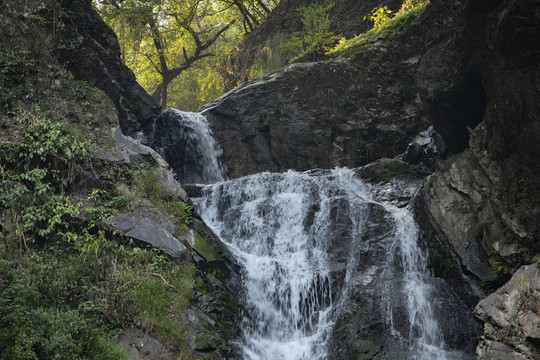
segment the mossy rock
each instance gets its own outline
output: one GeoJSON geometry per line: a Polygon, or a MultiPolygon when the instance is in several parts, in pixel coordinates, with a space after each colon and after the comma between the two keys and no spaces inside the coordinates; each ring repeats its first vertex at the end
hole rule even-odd
{"type": "Polygon", "coordinates": [[[222,260],[218,253],[216,251],[211,244],[210,244],[199,236],[196,236],[196,241],[194,247],[195,250],[205,259],[209,262],[212,261],[218,261],[222,260]]]}

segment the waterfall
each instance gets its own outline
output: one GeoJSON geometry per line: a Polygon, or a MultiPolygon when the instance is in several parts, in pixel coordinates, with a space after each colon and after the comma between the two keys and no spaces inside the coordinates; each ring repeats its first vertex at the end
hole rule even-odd
{"type": "Polygon", "coordinates": [[[402,359],[453,359],[455,355],[444,350],[444,342],[431,303],[436,295],[430,283],[426,255],[418,244],[418,231],[410,211],[373,200],[369,187],[351,170],[345,169],[300,173],[290,171],[281,174],[263,173],[213,185],[205,190],[202,198],[194,199],[197,209],[205,221],[231,250],[243,268],[244,293],[242,300],[248,314],[243,321],[244,337],[240,345],[244,360],[321,360],[330,358],[329,344],[333,330],[353,297],[364,296],[371,292],[373,305],[381,315],[385,336],[394,340],[394,357],[402,359]]]}
{"type": "Polygon", "coordinates": [[[159,117],[155,119],[146,141],[154,149],[172,166],[181,183],[197,183],[208,184],[226,180],[226,169],[221,160],[222,151],[219,145],[212,135],[209,125],[205,117],[199,113],[185,112],[174,109],[169,109],[162,112],[159,117]]]}

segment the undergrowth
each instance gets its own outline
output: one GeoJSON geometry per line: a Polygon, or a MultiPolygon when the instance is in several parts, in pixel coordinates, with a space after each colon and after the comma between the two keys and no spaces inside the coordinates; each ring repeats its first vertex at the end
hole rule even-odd
{"type": "MultiPolygon", "coordinates": [[[[161,340],[178,349],[188,348],[182,320],[192,299],[194,266],[171,262],[160,250],[136,246],[119,235],[108,232],[101,224],[118,209],[125,206],[125,200],[120,196],[113,196],[104,190],[93,188],[80,188],[81,178],[90,175],[90,152],[92,143],[69,131],[63,122],[53,122],[45,117],[38,107],[17,118],[10,125],[14,141],[1,142],[0,189],[0,327],[0,352],[5,359],[127,359],[125,351],[113,341],[123,327],[134,326],[136,319],[142,329],[159,336],[161,340]]],[[[146,191],[155,178],[150,172],[149,178],[142,177],[141,191],[146,191]]]]}
{"type": "Polygon", "coordinates": [[[126,201],[128,207],[132,209],[140,205],[142,199],[146,199],[160,210],[173,214],[176,218],[180,220],[182,224],[187,225],[192,222],[193,214],[193,207],[184,201],[170,194],[158,180],[158,171],[154,168],[144,168],[134,172],[131,177],[129,184],[125,183],[118,184],[118,191],[126,201]]]}
{"type": "MultiPolygon", "coordinates": [[[[193,298],[194,266],[174,262],[159,250],[144,246],[138,246],[104,225],[116,212],[126,209],[127,201],[116,189],[116,182],[134,178],[134,166],[105,164],[90,153],[97,147],[111,147],[111,126],[118,126],[114,106],[104,93],[74,79],[51,55],[55,46],[68,46],[54,34],[62,26],[56,21],[59,9],[55,0],[35,1],[6,0],[0,3],[0,327],[0,359],[128,359],[125,349],[116,344],[116,338],[125,327],[137,327],[155,336],[174,353],[190,353],[182,321],[193,298]]],[[[167,206],[175,208],[185,222],[190,221],[191,211],[188,205],[176,200],[167,206]]],[[[152,173],[148,181],[156,180],[152,173]]],[[[164,206],[168,199],[161,197],[164,206]]],[[[140,197],[147,195],[140,190],[140,197]]]]}
{"type": "Polygon", "coordinates": [[[373,24],[372,29],[368,31],[350,39],[342,38],[336,46],[326,54],[334,56],[348,56],[353,55],[357,52],[361,46],[374,41],[379,38],[383,38],[387,41],[391,42],[398,38],[403,29],[418,25],[419,18],[429,3],[429,0],[406,0],[398,11],[394,15],[385,7],[381,7],[373,9],[372,13],[364,18],[364,19],[373,24]]]}

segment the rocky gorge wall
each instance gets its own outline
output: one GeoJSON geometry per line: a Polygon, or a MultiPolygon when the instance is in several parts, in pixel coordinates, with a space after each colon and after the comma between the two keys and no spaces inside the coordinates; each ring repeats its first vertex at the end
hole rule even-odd
{"type": "MultiPolygon", "coordinates": [[[[534,359],[538,353],[538,321],[540,300],[533,285],[522,292],[515,282],[534,284],[538,278],[533,266],[516,272],[520,266],[531,263],[540,250],[540,186],[538,180],[540,154],[539,91],[539,48],[540,4],[537,0],[449,1],[432,0],[424,12],[359,45],[342,58],[322,62],[295,64],[243,85],[204,107],[204,112],[224,150],[224,157],[232,178],[263,171],[301,170],[339,166],[358,167],[380,158],[400,156],[418,133],[433,125],[446,145],[439,144],[437,168],[422,155],[411,157],[430,166],[432,171],[415,203],[426,244],[431,249],[433,273],[462,294],[469,312],[486,291],[493,291],[514,276],[513,280],[478,305],[475,315],[485,324],[484,335],[477,350],[481,358],[534,359]],[[500,300],[510,293],[514,302],[506,304],[500,300]],[[493,313],[502,313],[502,320],[493,313]]],[[[81,35],[81,46],[72,51],[61,51],[57,54],[77,78],[86,80],[108,93],[118,109],[122,130],[128,134],[141,129],[161,110],[135,83],[132,73],[121,65],[117,55],[114,35],[103,28],[89,7],[90,1],[66,1],[65,5],[74,33],[81,35]]],[[[343,341],[355,342],[359,328],[352,327],[343,341]]]]}
{"type": "MultiPolygon", "coordinates": [[[[420,16],[365,42],[345,59],[293,65],[243,85],[204,107],[203,111],[224,149],[224,155],[232,178],[264,170],[279,171],[289,168],[303,170],[314,167],[359,166],[379,158],[400,155],[418,132],[432,124],[446,144],[438,154],[442,160],[426,181],[416,206],[424,218],[424,233],[432,254],[432,264],[436,275],[459,287],[471,306],[487,293],[504,284],[521,265],[532,263],[539,250],[540,189],[538,179],[540,152],[539,93],[538,82],[540,5],[538,1],[439,1],[433,0],[420,16]]],[[[486,331],[478,351],[482,358],[534,358],[539,347],[533,336],[525,336],[518,345],[511,334],[502,334],[500,324],[477,310],[475,315],[486,324],[486,331]]],[[[538,316],[539,298],[523,301],[531,318],[538,316]]]]}
{"type": "MultiPolygon", "coordinates": [[[[238,317],[241,309],[236,298],[239,291],[234,284],[239,272],[227,249],[198,215],[193,213],[190,200],[167,163],[157,152],[127,135],[142,129],[163,111],[135,80],[135,75],[120,61],[118,40],[93,8],[91,0],[25,1],[0,1],[0,161],[2,170],[0,216],[1,255],[2,259],[0,294],[5,305],[1,314],[3,334],[0,340],[1,357],[8,359],[33,358],[127,358],[126,353],[116,343],[123,344],[131,359],[221,358],[235,357],[231,342],[239,336],[238,317]],[[34,204],[44,221],[52,224],[48,232],[24,228],[17,233],[11,233],[10,204],[4,200],[15,192],[10,183],[24,163],[24,171],[59,174],[73,180],[58,180],[54,177],[40,177],[39,185],[46,189],[58,187],[58,193],[24,185],[24,200],[16,199],[18,217],[30,211],[25,203],[34,204]],[[55,273],[56,279],[70,283],[71,295],[59,291],[46,302],[41,290],[27,302],[19,303],[12,290],[30,291],[34,284],[17,282],[17,277],[7,274],[24,274],[49,255],[55,265],[40,267],[55,273]],[[142,295],[149,301],[142,305],[117,281],[122,270],[133,271],[127,282],[140,290],[153,277],[167,287],[142,295]],[[134,254],[155,254],[157,260],[149,278],[139,277],[144,271],[133,258],[126,262],[125,251],[134,254]],[[30,137],[42,163],[26,163],[24,157],[33,158],[28,148],[15,158],[13,151],[28,142],[30,137]],[[59,198],[74,209],[68,217],[61,211],[62,206],[38,201],[45,191],[48,200],[59,198]],[[71,318],[71,325],[52,331],[54,320],[75,312],[80,315],[71,318]],[[79,270],[73,279],[65,275],[70,266],[91,269],[92,276],[86,277],[79,270]],[[52,315],[41,318],[25,312],[37,308],[50,309],[52,315]],[[85,234],[95,250],[90,257],[86,256],[81,234],[85,234]],[[107,350],[95,345],[95,336],[102,336],[111,346],[107,350]],[[84,292],[98,284],[102,292],[89,296],[84,292]],[[104,306],[95,307],[96,318],[87,310],[96,301],[104,306]],[[25,245],[6,247],[9,242],[16,243],[18,237],[19,233],[25,245]],[[74,157],[72,148],[81,146],[82,158],[74,157]],[[175,294],[172,299],[159,303],[161,296],[168,297],[172,288],[175,294]],[[24,325],[17,321],[22,311],[28,322],[24,325]],[[164,267],[172,270],[170,274],[163,272],[164,267]],[[45,161],[49,155],[56,161],[45,161]],[[57,347],[56,335],[62,345],[57,347]],[[75,254],[68,262],[68,254],[75,254]]],[[[63,286],[52,282],[51,277],[38,271],[36,275],[45,289],[55,292],[63,286]]]]}
{"type": "Polygon", "coordinates": [[[134,73],[120,60],[120,47],[116,35],[101,18],[92,6],[92,0],[61,0],[59,4],[61,10],[56,21],[64,23],[56,38],[59,43],[53,54],[59,62],[67,68],[77,80],[83,80],[105,92],[114,103],[118,112],[120,127],[124,133],[129,134],[139,130],[150,123],[152,119],[160,114],[162,108],[153,99],[137,82],[134,73]]]}

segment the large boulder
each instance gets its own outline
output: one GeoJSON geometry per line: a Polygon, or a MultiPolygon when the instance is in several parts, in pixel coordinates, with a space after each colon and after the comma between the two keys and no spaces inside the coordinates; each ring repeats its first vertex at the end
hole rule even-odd
{"type": "MultiPolygon", "coordinates": [[[[413,98],[400,93],[400,84],[395,81],[381,81],[364,69],[359,70],[346,60],[294,64],[262,78],[246,83],[213,102],[205,105],[201,111],[207,118],[214,134],[224,149],[224,158],[232,178],[263,171],[306,170],[314,168],[331,168],[337,166],[357,167],[382,157],[392,157],[402,153],[413,137],[429,126],[427,120],[421,117],[418,105],[413,98]]],[[[398,65],[403,67],[399,80],[403,80],[414,66],[414,62],[398,65]]],[[[379,42],[370,48],[374,55],[383,56],[386,50],[379,42]]]]}
{"type": "Polygon", "coordinates": [[[132,71],[122,63],[120,56],[120,47],[116,35],[101,18],[92,6],[92,0],[61,0],[62,10],[57,21],[64,23],[60,33],[56,38],[58,42],[53,54],[73,75],[75,79],[87,81],[91,85],[103,90],[111,99],[117,108],[120,127],[124,133],[131,134],[150,124],[152,119],[160,114],[161,108],[145,90],[138,84],[132,71]]]}
{"type": "Polygon", "coordinates": [[[484,323],[484,334],[477,349],[478,359],[495,359],[499,360],[536,359],[540,358],[540,271],[537,264],[520,267],[508,283],[486,298],[479,302],[473,314],[484,323]]]}

